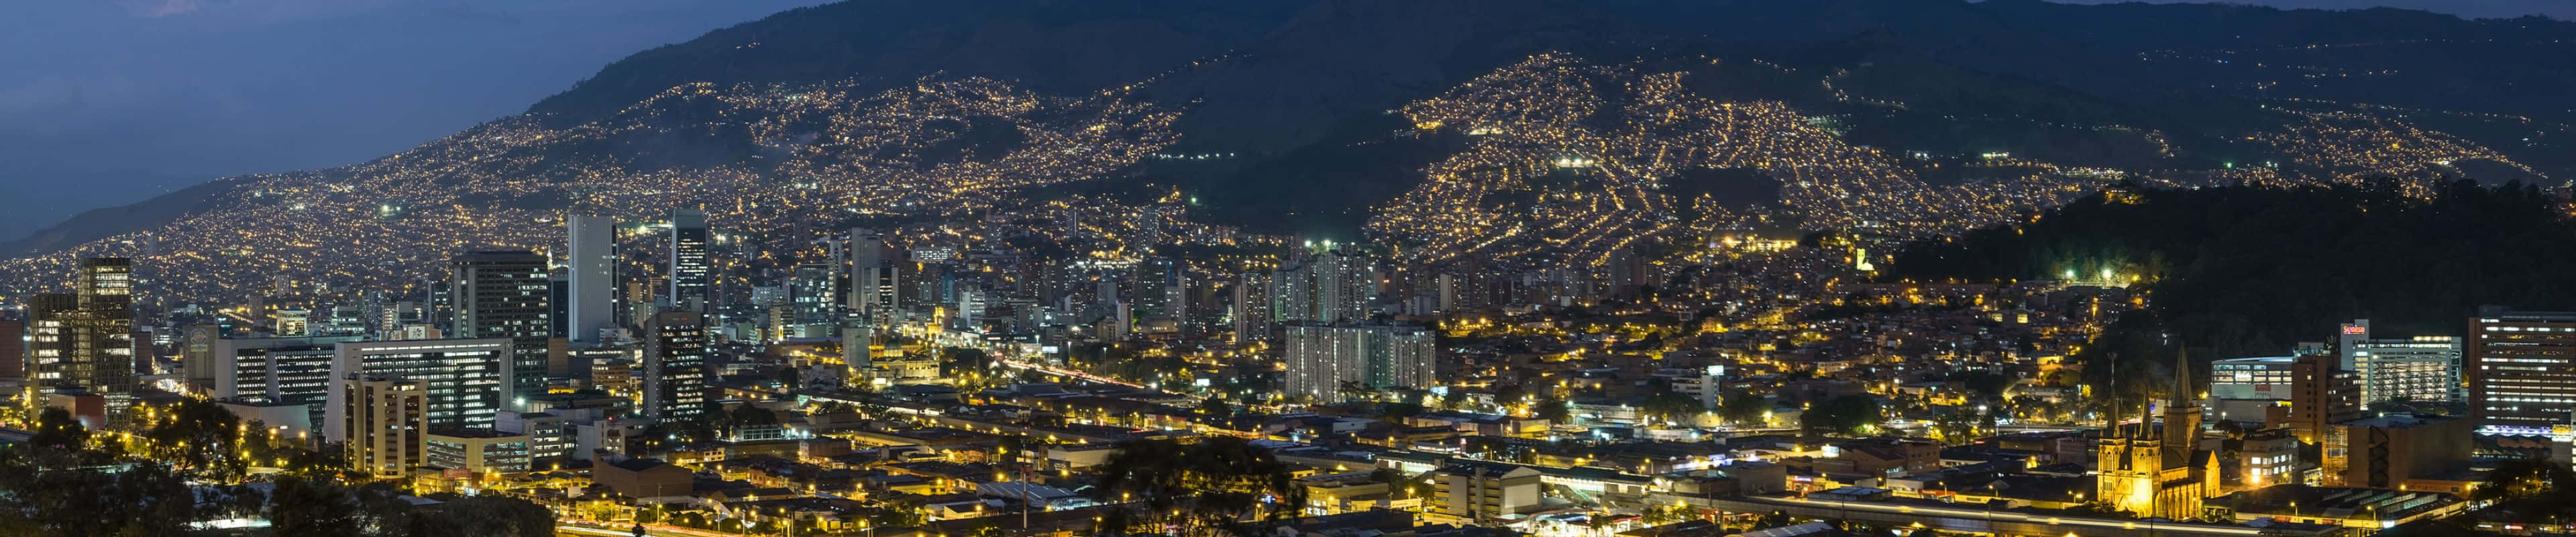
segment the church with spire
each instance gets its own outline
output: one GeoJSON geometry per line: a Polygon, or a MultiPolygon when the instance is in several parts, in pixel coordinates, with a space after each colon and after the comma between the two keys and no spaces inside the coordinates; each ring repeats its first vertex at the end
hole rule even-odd
{"type": "Polygon", "coordinates": [[[2097,477],[2096,497],[2116,509],[2141,516],[2178,520],[2200,518],[2204,500],[2220,495],[2219,463],[2216,454],[2199,448],[2203,415],[2190,381],[2188,359],[2178,353],[2173,385],[2159,425],[2144,415],[2138,424],[2122,424],[2120,415],[2111,416],[2096,448],[2097,477]]]}

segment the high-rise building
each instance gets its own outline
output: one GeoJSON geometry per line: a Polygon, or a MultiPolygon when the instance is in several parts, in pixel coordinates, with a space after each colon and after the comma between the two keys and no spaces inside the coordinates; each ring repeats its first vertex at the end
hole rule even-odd
{"type": "Polygon", "coordinates": [[[511,340],[512,352],[495,367],[502,379],[500,401],[506,405],[521,395],[545,392],[549,367],[549,341],[552,335],[550,300],[552,296],[547,259],[529,251],[486,251],[463,254],[454,259],[452,286],[457,306],[456,333],[466,339],[497,338],[511,340]]]}
{"type": "Polygon", "coordinates": [[[2360,402],[2366,406],[2390,401],[2439,402],[2454,400],[2460,391],[2461,341],[2457,338],[2446,336],[2418,336],[2410,338],[2373,339],[2367,318],[2342,325],[2338,335],[2338,347],[2345,368],[2355,372],[2361,389],[2360,402]]]}
{"type": "Polygon", "coordinates": [[[836,325],[840,319],[837,286],[838,274],[835,263],[802,263],[796,267],[788,286],[789,300],[792,306],[794,322],[801,326],[813,326],[836,325]]]}
{"type": "Polygon", "coordinates": [[[1426,386],[1435,379],[1436,347],[1434,335],[1422,327],[1394,325],[1338,325],[1297,324],[1286,327],[1282,338],[1288,395],[1311,395],[1316,401],[1341,401],[1345,384],[1370,389],[1426,386]]]}
{"type": "Polygon", "coordinates": [[[1308,256],[1294,266],[1275,271],[1271,276],[1272,315],[1277,322],[1354,323],[1369,320],[1371,307],[1377,299],[1377,283],[1376,262],[1366,256],[1327,249],[1308,256]]]}
{"type": "Polygon", "coordinates": [[[567,338],[576,345],[586,347],[598,344],[601,330],[616,328],[618,317],[616,275],[618,260],[616,245],[615,219],[601,216],[575,215],[567,219],[567,266],[569,270],[567,302],[562,308],[568,316],[564,323],[567,338]]]}
{"type": "Polygon", "coordinates": [[[125,258],[91,258],[83,260],[76,271],[74,293],[38,294],[30,302],[29,357],[33,359],[28,386],[32,390],[60,392],[75,391],[98,395],[103,398],[105,417],[110,424],[122,423],[133,402],[132,392],[136,382],[134,326],[132,310],[132,264],[125,258]]]}
{"type": "Polygon", "coordinates": [[[850,231],[848,252],[850,289],[847,295],[851,312],[881,324],[894,319],[900,285],[900,256],[894,254],[882,234],[876,231],[862,228],[850,231]]]}
{"type": "Polygon", "coordinates": [[[1233,287],[1233,308],[1230,314],[1234,336],[1237,343],[1272,340],[1275,326],[1272,273],[1262,272],[1244,273],[1233,287]]]}
{"type": "MultiPolygon", "coordinates": [[[[343,342],[336,345],[330,378],[345,385],[346,379],[389,375],[423,383],[425,423],[434,428],[488,428],[493,425],[496,412],[502,409],[501,391],[504,383],[498,367],[514,350],[509,339],[442,339],[369,342],[343,342]]],[[[345,416],[325,416],[325,440],[345,440],[347,432],[335,427],[345,421],[345,416]]],[[[346,408],[344,399],[326,402],[326,411],[346,408]]],[[[344,387],[327,392],[337,395],[348,393],[344,387]]]]}
{"type": "Polygon", "coordinates": [[[670,290],[668,296],[672,306],[691,311],[704,311],[710,298],[710,286],[712,282],[710,250],[712,237],[705,212],[691,209],[675,209],[670,214],[671,235],[668,274],[670,290]]]}
{"type": "Polygon", "coordinates": [[[2549,435],[2563,439],[2576,435],[2576,376],[2567,373],[2576,369],[2576,312],[2512,312],[2490,307],[2470,320],[2464,353],[2470,413],[2479,420],[2479,431],[2492,434],[2549,435]]]}
{"type": "Polygon", "coordinates": [[[2360,390],[2357,376],[2352,371],[2341,368],[2338,357],[2324,354],[2305,354],[2295,358],[2291,365],[2291,393],[2289,413],[2290,427],[2302,443],[2319,443],[2331,423],[2361,417],[2360,390]]]}
{"type": "Polygon", "coordinates": [[[683,311],[657,313],[644,328],[648,338],[641,372],[643,388],[642,412],[659,419],[679,420],[703,414],[708,402],[705,365],[709,336],[703,314],[683,311]]]}
{"type": "Polygon", "coordinates": [[[26,343],[28,338],[26,320],[19,318],[0,318],[0,378],[23,379],[27,374],[25,360],[27,353],[26,343]]]}
{"type": "Polygon", "coordinates": [[[385,479],[406,477],[412,468],[425,462],[423,448],[427,426],[426,410],[430,405],[427,385],[422,382],[381,375],[353,376],[340,378],[339,405],[332,414],[338,417],[327,426],[337,432],[351,461],[351,467],[385,479]]]}

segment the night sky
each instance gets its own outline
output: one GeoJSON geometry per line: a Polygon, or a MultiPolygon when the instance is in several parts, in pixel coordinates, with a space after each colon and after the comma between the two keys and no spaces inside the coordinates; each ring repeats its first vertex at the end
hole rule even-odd
{"type": "MultiPolygon", "coordinates": [[[[0,198],[11,202],[0,214],[0,240],[13,239],[81,210],[130,202],[216,177],[328,167],[380,156],[519,110],[628,54],[819,0],[24,0],[0,18],[0,198]]],[[[2576,20],[2576,0],[2265,0],[2251,3],[2289,7],[2349,8],[2390,4],[2484,18],[2539,13],[2576,20]]]]}

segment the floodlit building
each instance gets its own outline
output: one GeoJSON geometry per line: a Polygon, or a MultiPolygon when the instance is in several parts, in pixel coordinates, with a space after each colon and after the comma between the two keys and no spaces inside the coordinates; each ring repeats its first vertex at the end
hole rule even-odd
{"type": "Polygon", "coordinates": [[[428,383],[380,375],[360,376],[352,375],[341,382],[342,396],[335,398],[343,405],[329,429],[339,431],[353,468],[380,478],[400,478],[424,462],[423,445],[427,427],[425,410],[429,407],[428,383]]]}

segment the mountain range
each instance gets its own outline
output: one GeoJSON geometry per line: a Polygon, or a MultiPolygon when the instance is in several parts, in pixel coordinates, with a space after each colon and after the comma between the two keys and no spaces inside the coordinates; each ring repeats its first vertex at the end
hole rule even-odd
{"type": "Polygon", "coordinates": [[[2011,218],[2118,181],[2184,184],[2476,180],[2542,182],[2576,173],[2564,96],[2576,91],[2576,24],[2538,18],[2470,20],[2407,10],[2324,11],[2171,4],[2062,5],[2032,0],[1713,0],[1694,2],[1635,0],[992,0],[862,0],[798,9],[632,55],[528,109],[391,156],[343,168],[225,178],[124,207],[95,210],[1,248],[0,280],[17,292],[54,283],[74,255],[135,255],[166,267],[160,283],[189,298],[217,298],[274,278],[386,282],[466,247],[549,247],[567,210],[649,220],[673,207],[707,208],[719,226],[797,237],[869,217],[929,217],[1030,202],[1063,192],[1186,191],[1205,204],[1198,217],[1255,231],[1364,238],[1428,262],[1590,258],[1718,229],[1859,229],[1909,237],[2011,218]]]}

